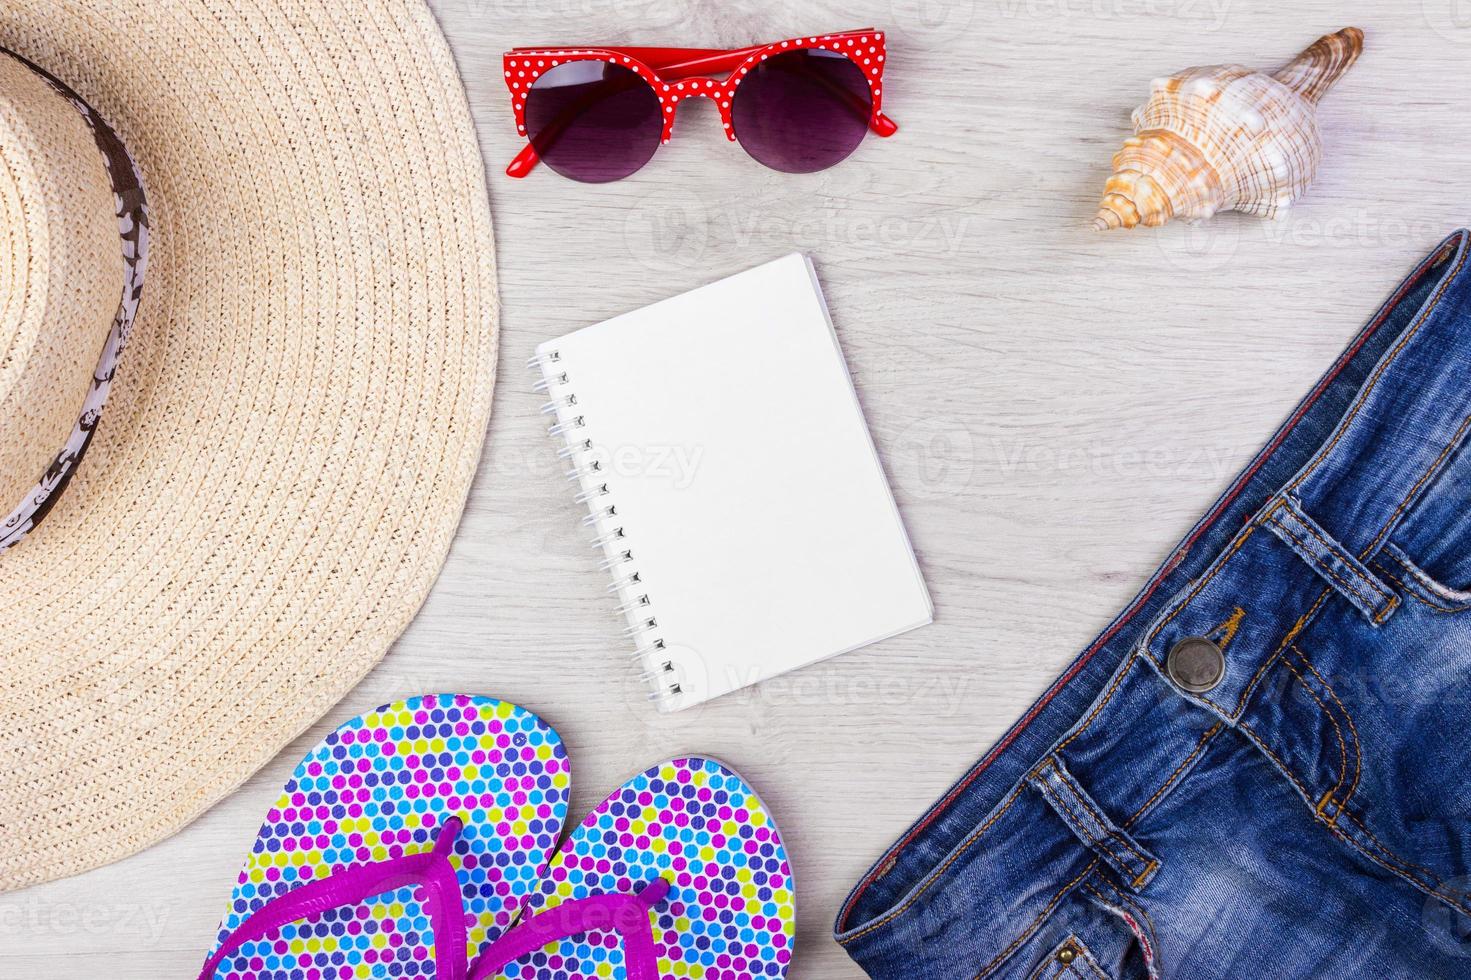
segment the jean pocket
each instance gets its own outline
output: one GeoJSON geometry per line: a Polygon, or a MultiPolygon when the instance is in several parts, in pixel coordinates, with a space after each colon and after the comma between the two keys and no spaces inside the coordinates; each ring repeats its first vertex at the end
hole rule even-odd
{"type": "Polygon", "coordinates": [[[1471,610],[1471,590],[1452,588],[1433,575],[1412,558],[1400,547],[1392,543],[1385,547],[1376,563],[1389,580],[1400,587],[1402,591],[1436,613],[1445,614],[1457,614],[1471,610]]]}
{"type": "Polygon", "coordinates": [[[1388,548],[1392,564],[1403,559],[1411,566],[1406,572],[1417,581],[1405,585],[1423,584],[1440,599],[1456,605],[1471,601],[1471,442],[1463,442],[1450,453],[1446,462],[1435,474],[1401,526],[1395,529],[1391,539],[1398,548],[1388,548]]]}
{"type": "Polygon", "coordinates": [[[1114,980],[1101,967],[1083,942],[1076,936],[1069,936],[1046,956],[1028,976],[1029,980],[1114,980]]]}

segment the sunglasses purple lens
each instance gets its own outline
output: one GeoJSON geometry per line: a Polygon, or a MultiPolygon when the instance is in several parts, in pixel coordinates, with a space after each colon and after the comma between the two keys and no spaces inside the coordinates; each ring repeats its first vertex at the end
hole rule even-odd
{"type": "Polygon", "coordinates": [[[862,69],[846,56],[826,50],[802,49],[771,56],[749,72],[737,87],[731,108],[734,132],[741,145],[754,159],[770,168],[789,173],[809,173],[830,167],[849,156],[864,138],[872,112],[872,94],[862,69]]]}
{"type": "Polygon", "coordinates": [[[528,136],[539,157],[553,170],[573,180],[594,183],[614,181],[634,173],[647,163],[659,146],[663,130],[662,109],[657,95],[644,79],[631,69],[605,62],[588,60],[563,63],[542,74],[527,93],[525,119],[528,136]]]}

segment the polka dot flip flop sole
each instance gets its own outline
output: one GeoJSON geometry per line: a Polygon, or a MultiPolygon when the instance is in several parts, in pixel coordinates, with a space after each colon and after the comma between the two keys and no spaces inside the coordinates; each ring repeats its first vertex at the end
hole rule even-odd
{"type": "Polygon", "coordinates": [[[726,766],[702,757],[677,758],[648,770],[626,783],[574,830],[552,861],[544,885],[526,904],[526,919],[484,953],[472,972],[473,980],[742,980],[786,977],[795,938],[794,885],[788,858],[771,815],[749,784],[726,766]]]}
{"type": "Polygon", "coordinates": [[[484,697],[432,695],[384,706],[343,724],[308,753],[268,814],[234,890],[214,948],[200,976],[222,980],[365,980],[370,977],[464,979],[471,958],[505,932],[541,883],[565,823],[571,775],[563,744],[555,731],[523,708],[484,697]]]}

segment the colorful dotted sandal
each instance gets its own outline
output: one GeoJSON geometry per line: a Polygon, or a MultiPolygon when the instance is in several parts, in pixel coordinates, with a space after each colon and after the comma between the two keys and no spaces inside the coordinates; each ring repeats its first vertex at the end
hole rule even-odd
{"type": "Polygon", "coordinates": [[[723,765],[703,758],[680,758],[652,768],[627,783],[578,826],[553,859],[542,888],[526,903],[527,918],[485,951],[471,972],[471,980],[742,980],[785,977],[792,953],[795,930],[793,873],[771,815],[747,783],[723,765]]]}
{"type": "Polygon", "coordinates": [[[200,974],[201,980],[361,980],[371,977],[465,979],[471,957],[503,935],[541,882],[565,823],[571,773],[560,736],[537,717],[517,706],[482,697],[433,695],[388,705],[345,723],[309,752],[268,814],[235,888],[215,946],[200,974]]]}

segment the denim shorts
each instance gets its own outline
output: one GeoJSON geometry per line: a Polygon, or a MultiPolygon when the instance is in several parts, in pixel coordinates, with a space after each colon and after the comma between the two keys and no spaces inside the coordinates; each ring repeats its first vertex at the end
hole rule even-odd
{"type": "Polygon", "coordinates": [[[1418,267],[1124,611],[976,765],[884,855],[851,894],[836,922],[837,939],[874,978],[1071,977],[1104,978],[1471,977],[1471,422],[1471,232],[1451,236],[1418,267]]]}

